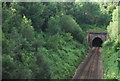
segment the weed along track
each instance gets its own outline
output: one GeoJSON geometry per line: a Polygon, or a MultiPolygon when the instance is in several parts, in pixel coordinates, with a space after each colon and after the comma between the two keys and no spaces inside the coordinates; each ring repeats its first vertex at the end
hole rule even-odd
{"type": "Polygon", "coordinates": [[[82,63],[82,64],[79,65],[72,79],[101,79],[103,75],[102,63],[101,56],[101,49],[103,48],[99,47],[93,47],[87,56],[82,63]]]}

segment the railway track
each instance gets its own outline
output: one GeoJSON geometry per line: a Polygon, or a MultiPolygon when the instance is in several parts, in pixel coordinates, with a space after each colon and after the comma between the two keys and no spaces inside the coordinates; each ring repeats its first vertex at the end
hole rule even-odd
{"type": "Polygon", "coordinates": [[[101,56],[101,49],[103,48],[97,47],[93,47],[87,56],[84,60],[78,67],[72,79],[72,80],[77,79],[102,79],[103,73],[102,63],[101,56]]]}

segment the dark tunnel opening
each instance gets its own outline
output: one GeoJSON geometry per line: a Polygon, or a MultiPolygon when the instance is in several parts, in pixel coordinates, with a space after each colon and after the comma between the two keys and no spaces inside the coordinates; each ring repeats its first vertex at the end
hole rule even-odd
{"type": "Polygon", "coordinates": [[[93,39],[92,43],[92,47],[102,47],[102,43],[103,43],[102,39],[98,37],[97,37],[93,39]]]}

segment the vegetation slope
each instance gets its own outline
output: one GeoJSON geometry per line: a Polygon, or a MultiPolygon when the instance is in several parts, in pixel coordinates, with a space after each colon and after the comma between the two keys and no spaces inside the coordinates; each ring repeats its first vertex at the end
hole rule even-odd
{"type": "MultiPolygon", "coordinates": [[[[3,75],[3,79],[67,79],[72,77],[77,67],[82,61],[86,55],[87,49],[86,34],[85,32],[89,30],[106,30],[112,17],[112,13],[115,8],[114,3],[87,3],[89,2],[83,3],[74,3],[76,2],[68,3],[61,3],[55,2],[47,3],[49,2],[31,3],[15,3],[3,2],[2,5],[2,16],[3,14],[2,21],[2,53],[3,69],[2,71],[3,75]]],[[[105,72],[107,71],[106,69],[108,68],[107,64],[105,60],[107,55],[106,56],[104,52],[103,61],[104,59],[105,72]]],[[[119,44],[116,41],[114,47],[119,44]]],[[[107,46],[104,46],[104,49],[108,49],[107,46]]],[[[116,50],[112,57],[116,54],[117,50],[116,50]]],[[[118,69],[113,71],[116,73],[118,69]]],[[[110,33],[111,37],[114,34],[110,33]]],[[[117,64],[115,64],[115,67],[117,67],[117,64]]],[[[111,22],[114,24],[114,21],[111,22]]],[[[117,55],[114,57],[117,58],[117,55]]],[[[112,37],[110,38],[113,39],[112,37]]],[[[109,70],[110,72],[110,67],[109,70]]]]}

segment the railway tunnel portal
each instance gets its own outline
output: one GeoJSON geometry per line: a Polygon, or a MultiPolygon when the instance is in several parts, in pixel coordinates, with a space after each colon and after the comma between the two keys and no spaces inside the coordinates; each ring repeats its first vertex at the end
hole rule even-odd
{"type": "Polygon", "coordinates": [[[88,52],[86,57],[83,61],[78,67],[73,77],[73,80],[71,81],[74,81],[74,79],[86,79],[84,80],[88,79],[92,79],[90,80],[95,79],[102,79],[103,77],[104,72],[103,74],[103,67],[102,60],[101,56],[102,58],[101,50],[102,52],[102,48],[101,48],[104,41],[106,41],[108,39],[108,35],[107,31],[87,31],[87,40],[89,47],[89,52],[88,52]]]}
{"type": "Polygon", "coordinates": [[[102,43],[108,39],[108,35],[107,31],[87,31],[87,41],[90,48],[93,47],[102,47],[102,43]]]}

